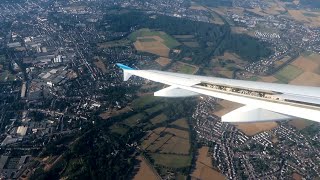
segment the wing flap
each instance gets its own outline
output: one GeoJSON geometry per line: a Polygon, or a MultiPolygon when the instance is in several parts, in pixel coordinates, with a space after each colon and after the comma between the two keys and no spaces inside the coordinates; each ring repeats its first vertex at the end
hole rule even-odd
{"type": "Polygon", "coordinates": [[[221,117],[221,120],[224,122],[264,122],[271,121],[288,120],[293,119],[293,117],[285,115],[275,112],[263,109],[250,106],[244,106],[232,111],[225,115],[221,117]]]}
{"type": "Polygon", "coordinates": [[[158,91],[154,93],[154,96],[171,97],[185,97],[196,96],[200,94],[192,91],[191,91],[179,88],[172,86],[165,88],[158,91]]]}

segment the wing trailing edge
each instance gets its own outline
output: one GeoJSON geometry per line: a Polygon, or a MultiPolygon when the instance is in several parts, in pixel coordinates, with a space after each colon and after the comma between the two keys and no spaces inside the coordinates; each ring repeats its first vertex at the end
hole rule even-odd
{"type": "Polygon", "coordinates": [[[232,111],[225,115],[221,117],[221,121],[226,122],[266,122],[271,121],[288,120],[293,119],[293,117],[282,114],[264,109],[254,107],[250,106],[247,105],[239,108],[233,111],[232,111]]]}
{"type": "Polygon", "coordinates": [[[154,93],[154,96],[169,97],[184,97],[197,96],[200,94],[192,91],[187,90],[172,86],[169,87],[165,88],[158,91],[154,93]]]}

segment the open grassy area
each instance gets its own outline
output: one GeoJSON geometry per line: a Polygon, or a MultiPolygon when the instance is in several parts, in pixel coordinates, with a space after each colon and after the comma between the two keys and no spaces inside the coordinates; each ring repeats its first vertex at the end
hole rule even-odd
{"type": "Polygon", "coordinates": [[[188,139],[181,138],[176,136],[172,136],[161,148],[160,152],[162,153],[177,154],[182,155],[180,154],[187,155],[189,154],[190,146],[190,140],[188,139]]]}
{"type": "Polygon", "coordinates": [[[139,39],[139,41],[144,42],[152,42],[157,41],[153,38],[142,38],[144,39],[139,39]]]}
{"type": "Polygon", "coordinates": [[[132,102],[132,108],[136,109],[140,109],[144,107],[145,107],[145,106],[160,100],[159,98],[152,95],[145,95],[147,96],[143,96],[136,99],[132,102]]]}
{"type": "Polygon", "coordinates": [[[0,74],[0,82],[3,81],[13,81],[15,78],[16,77],[7,70],[6,70],[1,73],[0,74]]]}
{"type": "Polygon", "coordinates": [[[161,149],[161,147],[169,141],[173,136],[170,134],[166,134],[160,137],[155,141],[151,143],[151,145],[146,149],[149,151],[154,153],[155,152],[160,149],[161,149]]]}
{"type": "Polygon", "coordinates": [[[256,134],[273,129],[277,127],[279,125],[275,122],[261,122],[259,123],[234,123],[235,126],[244,133],[249,136],[254,136],[256,134]]]}
{"type": "Polygon", "coordinates": [[[4,55],[0,55],[0,63],[4,63],[6,60],[5,56],[4,55]]]}
{"type": "Polygon", "coordinates": [[[164,105],[162,104],[157,104],[156,106],[146,109],[145,112],[149,113],[147,114],[152,114],[159,111],[164,108],[164,105]]]}
{"type": "Polygon", "coordinates": [[[199,67],[186,63],[184,63],[179,61],[175,63],[174,63],[171,68],[170,70],[174,72],[177,72],[187,74],[195,74],[199,69],[199,67]]]}
{"type": "Polygon", "coordinates": [[[168,119],[166,115],[165,114],[161,114],[151,119],[151,123],[155,125],[156,124],[161,123],[167,120],[168,119]]]}
{"type": "Polygon", "coordinates": [[[260,81],[261,79],[257,76],[252,76],[247,80],[252,81],[260,81]]]}
{"type": "Polygon", "coordinates": [[[303,70],[295,66],[291,65],[288,65],[282,69],[278,72],[276,73],[275,77],[279,80],[283,82],[288,83],[292,80],[299,76],[299,75],[303,73],[303,70]]]}
{"type": "Polygon", "coordinates": [[[130,41],[125,39],[120,39],[122,40],[109,41],[101,43],[99,43],[97,44],[98,48],[109,48],[113,47],[126,46],[130,44],[130,41]]]}
{"type": "Polygon", "coordinates": [[[139,170],[135,176],[134,176],[133,180],[141,180],[145,179],[150,180],[157,180],[159,179],[159,175],[157,173],[149,164],[146,160],[146,159],[141,156],[140,156],[136,158],[140,161],[139,170]]]}
{"type": "Polygon", "coordinates": [[[193,74],[195,70],[196,69],[192,66],[187,65],[183,65],[179,71],[181,73],[189,74],[193,74]]]}
{"type": "Polygon", "coordinates": [[[163,165],[163,166],[171,168],[180,168],[190,166],[191,162],[191,157],[188,155],[180,155],[166,154],[162,154],[152,153],[151,155],[154,160],[155,160],[155,164],[163,165]]]}
{"type": "Polygon", "coordinates": [[[103,73],[107,73],[107,69],[105,65],[102,60],[97,57],[96,59],[95,57],[94,63],[98,69],[99,68],[103,73]]]}
{"type": "MultiPolygon", "coordinates": [[[[139,38],[137,37],[142,37],[157,36],[163,39],[163,43],[170,49],[180,45],[181,44],[172,37],[164,32],[160,31],[153,31],[149,29],[145,28],[146,29],[141,29],[130,34],[128,37],[131,41],[135,41],[139,38]]],[[[148,37],[147,39],[149,39],[148,37]]]]}
{"type": "Polygon", "coordinates": [[[295,127],[299,130],[305,129],[307,127],[313,124],[314,124],[314,122],[309,120],[297,119],[298,120],[293,120],[289,122],[289,124],[295,127]]]}
{"type": "Polygon", "coordinates": [[[179,119],[175,121],[172,123],[170,124],[174,125],[184,128],[190,129],[189,128],[189,126],[187,120],[184,118],[180,119],[179,119]]]}
{"type": "Polygon", "coordinates": [[[123,121],[125,124],[131,127],[135,126],[142,118],[144,118],[145,115],[142,113],[138,113],[140,114],[136,114],[132,116],[131,116],[123,121]]]}
{"type": "Polygon", "coordinates": [[[115,124],[111,126],[110,129],[112,133],[116,133],[120,135],[123,135],[127,133],[128,129],[125,128],[116,124],[115,124]]]}
{"type": "Polygon", "coordinates": [[[225,180],[226,178],[224,175],[213,168],[212,161],[211,157],[209,155],[208,150],[209,152],[209,147],[203,147],[198,150],[198,155],[196,163],[196,166],[192,173],[190,174],[191,176],[192,177],[196,179],[208,180],[212,179],[219,180],[225,180]]]}

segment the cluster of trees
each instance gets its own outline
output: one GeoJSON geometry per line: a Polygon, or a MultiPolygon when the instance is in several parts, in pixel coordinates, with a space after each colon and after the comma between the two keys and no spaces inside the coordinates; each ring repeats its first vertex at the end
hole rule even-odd
{"type": "Polygon", "coordinates": [[[312,0],[300,0],[300,4],[306,6],[310,7],[311,8],[320,8],[320,1],[312,0]]]}
{"type": "Polygon", "coordinates": [[[234,1],[230,0],[218,0],[214,1],[204,0],[196,0],[194,1],[202,5],[212,7],[218,7],[223,6],[230,7],[232,6],[232,2],[234,1]]]}
{"type": "Polygon", "coordinates": [[[181,53],[177,55],[172,54],[173,59],[181,60],[186,57],[191,58],[193,63],[199,65],[207,65],[212,57],[221,55],[226,51],[237,53],[242,58],[247,61],[252,62],[260,60],[261,58],[265,58],[271,55],[272,51],[269,44],[260,41],[247,35],[233,34],[228,24],[222,25],[218,25],[202,22],[197,22],[186,19],[157,15],[156,18],[150,18],[149,15],[136,11],[132,11],[128,13],[116,14],[109,15],[105,17],[104,21],[108,22],[109,26],[109,30],[114,31],[128,32],[128,33],[141,28],[150,28],[164,31],[171,35],[193,35],[195,40],[199,43],[199,47],[189,47],[182,44],[179,48],[181,49],[181,53]]]}

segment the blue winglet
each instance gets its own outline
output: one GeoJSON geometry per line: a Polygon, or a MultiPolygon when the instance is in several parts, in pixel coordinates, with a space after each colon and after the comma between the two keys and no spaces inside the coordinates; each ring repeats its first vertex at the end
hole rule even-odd
{"type": "Polygon", "coordinates": [[[136,70],[132,68],[127,66],[120,63],[116,63],[117,66],[124,70],[136,70]]]}

